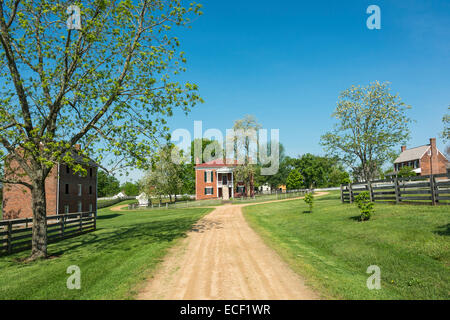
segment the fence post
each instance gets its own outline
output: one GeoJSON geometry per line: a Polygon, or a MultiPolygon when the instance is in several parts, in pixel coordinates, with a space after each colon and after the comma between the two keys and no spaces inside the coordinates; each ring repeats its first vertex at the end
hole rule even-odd
{"type": "Polygon", "coordinates": [[[166,209],[168,209],[168,203],[166,201],[166,209]]]}
{"type": "Polygon", "coordinates": [[[340,188],[340,192],[341,202],[344,203],[343,192],[343,186],[341,183],[340,188]]]}
{"type": "Polygon", "coordinates": [[[80,232],[82,232],[82,213],[80,213],[80,227],[79,225],[80,229],[80,232]]]}
{"type": "Polygon", "coordinates": [[[367,182],[367,186],[369,193],[370,197],[370,201],[373,202],[373,197],[372,186],[370,180],[367,182]]]}
{"type": "Polygon", "coordinates": [[[64,214],[61,220],[61,237],[64,238],[65,220],[66,216],[64,214]]]}
{"type": "Polygon", "coordinates": [[[97,211],[95,211],[94,214],[94,230],[96,230],[96,223],[97,215],[97,211]]]}
{"type": "Polygon", "coordinates": [[[400,193],[398,179],[399,178],[395,177],[394,181],[394,185],[395,195],[396,203],[397,205],[400,201],[400,193]]]}
{"type": "Polygon", "coordinates": [[[349,196],[349,201],[351,205],[353,202],[353,191],[351,185],[351,183],[348,184],[349,196]]]}
{"type": "Polygon", "coordinates": [[[12,221],[9,221],[8,223],[8,227],[7,242],[7,246],[8,254],[11,254],[12,250],[12,221]]]}
{"type": "Polygon", "coordinates": [[[437,200],[436,199],[435,180],[434,175],[430,175],[430,180],[431,196],[432,204],[433,206],[436,205],[437,200]]]}

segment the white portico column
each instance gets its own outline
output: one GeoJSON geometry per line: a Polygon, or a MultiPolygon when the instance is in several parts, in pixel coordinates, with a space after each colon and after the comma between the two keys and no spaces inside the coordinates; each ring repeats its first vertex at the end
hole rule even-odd
{"type": "Polygon", "coordinates": [[[218,187],[219,189],[218,182],[219,182],[218,175],[218,173],[219,175],[218,170],[216,170],[216,186],[217,198],[219,198],[219,191],[218,187]]]}
{"type": "Polygon", "coordinates": [[[232,189],[232,193],[231,197],[234,198],[234,180],[233,182],[234,178],[234,173],[235,172],[231,171],[231,179],[232,189]]]}

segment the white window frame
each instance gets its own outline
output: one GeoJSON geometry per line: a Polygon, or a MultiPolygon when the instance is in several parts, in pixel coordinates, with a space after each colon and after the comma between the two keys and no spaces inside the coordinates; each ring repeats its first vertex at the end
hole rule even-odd
{"type": "Polygon", "coordinates": [[[78,213],[81,213],[82,211],[82,203],[83,205],[82,201],[78,201],[78,205],[77,203],[78,207],[78,213]]]}
{"type": "Polygon", "coordinates": [[[78,196],[82,196],[82,184],[78,184],[78,196]]]}
{"type": "Polygon", "coordinates": [[[64,208],[64,213],[66,214],[70,213],[70,206],[69,205],[65,205],[64,208]]]}

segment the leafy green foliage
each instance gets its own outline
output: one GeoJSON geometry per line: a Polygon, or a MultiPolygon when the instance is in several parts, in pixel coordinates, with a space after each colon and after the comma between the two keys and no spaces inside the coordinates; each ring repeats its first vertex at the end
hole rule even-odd
{"type": "Polygon", "coordinates": [[[417,175],[413,170],[413,168],[409,166],[404,166],[398,171],[397,176],[400,177],[412,177],[417,175]]]}
{"type": "Polygon", "coordinates": [[[184,162],[183,152],[173,145],[166,145],[161,148],[153,159],[153,164],[151,169],[147,174],[142,183],[144,192],[150,195],[155,195],[159,197],[164,196],[169,196],[170,198],[174,195],[180,194],[183,189],[183,176],[185,173],[183,162],[184,162]],[[173,156],[180,157],[178,158],[173,158],[173,156]]]}
{"type": "Polygon", "coordinates": [[[46,255],[45,226],[35,222],[45,221],[46,207],[44,182],[55,163],[66,163],[77,173],[86,174],[86,167],[91,158],[98,163],[119,170],[131,166],[145,169],[149,167],[151,157],[159,146],[160,140],[168,138],[167,118],[173,115],[175,108],[186,113],[202,100],[197,93],[198,86],[189,82],[181,83],[173,78],[185,71],[185,53],[179,50],[180,43],[175,28],[189,25],[191,18],[202,14],[200,5],[193,2],[185,5],[183,0],[149,1],[105,1],[91,0],[72,2],[64,0],[1,1],[0,27],[0,76],[4,85],[0,88],[0,181],[12,184],[22,184],[31,190],[35,218],[33,228],[42,232],[33,232],[33,258],[46,255]],[[78,6],[81,11],[81,30],[71,30],[67,28],[68,15],[66,11],[69,4],[78,6]]]}
{"type": "Polygon", "coordinates": [[[120,190],[124,192],[127,196],[137,196],[140,194],[141,186],[138,182],[128,182],[130,181],[124,183],[124,184],[120,186],[120,190]]]}
{"type": "Polygon", "coordinates": [[[321,137],[321,143],[330,155],[338,157],[366,181],[375,179],[379,169],[392,155],[399,144],[406,142],[410,134],[409,125],[411,121],[406,115],[406,110],[411,107],[403,103],[398,95],[390,92],[389,83],[380,83],[376,81],[365,87],[353,86],[340,94],[336,110],[333,114],[337,121],[332,131],[328,132],[321,137]]]}
{"type": "Polygon", "coordinates": [[[309,188],[327,187],[338,186],[349,177],[348,173],[344,170],[342,166],[336,158],[332,158],[317,156],[307,153],[296,159],[290,159],[290,165],[298,170],[304,178],[304,184],[309,188]]]}
{"type": "MultiPolygon", "coordinates": [[[[444,125],[444,129],[441,135],[442,137],[445,142],[450,141],[450,112],[449,114],[445,114],[442,119],[443,125],[444,125]]],[[[450,111],[450,104],[448,107],[448,111],[450,111]]]]}
{"type": "Polygon", "coordinates": [[[364,191],[360,193],[355,197],[355,202],[360,211],[360,219],[361,221],[365,221],[370,219],[374,211],[373,207],[374,203],[370,201],[370,196],[368,191],[364,191]]]}
{"type": "Polygon", "coordinates": [[[288,177],[286,181],[286,186],[288,190],[293,190],[302,188],[304,179],[303,177],[297,169],[295,169],[290,172],[288,177]]]}
{"type": "Polygon", "coordinates": [[[112,196],[120,192],[120,183],[118,179],[111,175],[109,175],[102,170],[99,170],[97,175],[97,179],[98,197],[105,197],[112,196]]]}
{"type": "Polygon", "coordinates": [[[314,202],[314,197],[313,193],[310,192],[305,194],[304,199],[305,203],[309,206],[309,212],[312,213],[312,210],[314,202]]]}

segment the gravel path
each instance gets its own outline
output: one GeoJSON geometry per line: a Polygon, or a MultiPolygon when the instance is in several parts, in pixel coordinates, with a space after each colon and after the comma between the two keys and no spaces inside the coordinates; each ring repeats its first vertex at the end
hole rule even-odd
{"type": "MultiPolygon", "coordinates": [[[[220,206],[200,220],[188,234],[181,244],[174,247],[159,267],[154,277],[149,280],[142,292],[138,295],[138,299],[214,299],[218,300],[227,299],[249,300],[282,299],[319,299],[317,294],[305,286],[303,279],[291,270],[289,266],[271,249],[260,238],[248,225],[243,216],[241,207],[255,204],[243,204],[241,205],[228,205],[220,206]]],[[[289,201],[293,199],[266,202],[289,201]]]]}

